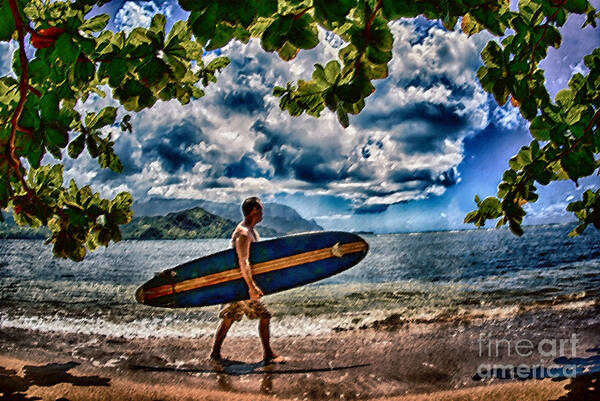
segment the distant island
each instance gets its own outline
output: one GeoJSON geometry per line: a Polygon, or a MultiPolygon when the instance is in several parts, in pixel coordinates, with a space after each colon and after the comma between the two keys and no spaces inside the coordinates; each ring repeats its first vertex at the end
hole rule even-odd
{"type": "MultiPolygon", "coordinates": [[[[218,215],[198,206],[181,211],[171,212],[164,215],[135,215],[131,223],[120,227],[124,240],[160,240],[223,238],[229,238],[241,216],[238,205],[235,211],[231,204],[207,202],[211,209],[218,209],[223,213],[218,215]],[[240,214],[237,218],[232,216],[236,211],[240,214]]],[[[322,228],[312,221],[305,220],[293,209],[283,205],[275,204],[268,204],[264,206],[269,212],[268,205],[275,213],[266,221],[280,228],[275,230],[262,222],[256,227],[263,238],[280,236],[297,232],[322,230],[322,228]]],[[[50,231],[45,227],[37,229],[29,227],[23,227],[16,224],[10,214],[3,213],[5,221],[0,223],[0,239],[47,239],[50,235],[50,231]]]]}
{"type": "MultiPolygon", "coordinates": [[[[135,201],[132,207],[135,216],[163,216],[169,213],[178,212],[194,208],[199,207],[210,213],[235,222],[239,222],[242,218],[241,208],[239,203],[216,202],[204,200],[192,199],[169,199],[152,197],[142,201],[135,201]]],[[[265,208],[264,219],[259,226],[259,231],[262,235],[270,229],[274,233],[281,235],[312,231],[320,231],[324,229],[313,220],[307,220],[301,217],[297,211],[286,205],[271,202],[264,203],[265,208]]]]}
{"type": "MultiPolygon", "coordinates": [[[[129,224],[122,226],[123,239],[136,239],[140,240],[157,239],[190,239],[213,238],[228,238],[234,230],[237,223],[232,221],[210,213],[199,207],[183,211],[170,213],[165,216],[146,216],[134,217],[133,221],[129,224]]],[[[268,237],[277,236],[277,233],[270,229],[266,228],[259,231],[263,237],[268,237]]]]}

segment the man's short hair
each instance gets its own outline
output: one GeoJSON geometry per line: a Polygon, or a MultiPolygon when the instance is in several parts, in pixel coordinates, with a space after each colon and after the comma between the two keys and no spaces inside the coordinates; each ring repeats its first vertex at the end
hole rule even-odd
{"type": "Polygon", "coordinates": [[[256,197],[249,197],[243,201],[242,206],[241,206],[244,217],[248,216],[249,213],[256,207],[261,207],[261,202],[260,198],[256,197]]]}

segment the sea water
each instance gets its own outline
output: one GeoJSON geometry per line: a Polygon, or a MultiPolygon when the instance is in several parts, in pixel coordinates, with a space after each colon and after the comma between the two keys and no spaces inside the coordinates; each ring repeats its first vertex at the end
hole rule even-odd
{"type": "MultiPolygon", "coordinates": [[[[426,322],[439,320],[495,317],[518,312],[524,308],[574,306],[580,307],[597,301],[600,293],[600,232],[590,227],[579,237],[571,238],[567,236],[573,225],[528,226],[523,237],[516,237],[505,229],[476,230],[364,236],[371,248],[364,261],[347,271],[320,282],[264,297],[264,302],[273,313],[272,332],[274,336],[304,335],[371,326],[380,322],[426,322]]],[[[92,252],[80,263],[54,258],[50,246],[36,240],[0,240],[0,328],[23,328],[47,331],[130,337],[199,337],[213,334],[218,324],[219,306],[181,309],[152,308],[136,303],[134,296],[136,288],[158,272],[181,263],[228,248],[231,242],[226,239],[151,241],[123,241],[92,252]]],[[[256,324],[245,319],[232,329],[231,336],[254,335],[256,324]]]]}

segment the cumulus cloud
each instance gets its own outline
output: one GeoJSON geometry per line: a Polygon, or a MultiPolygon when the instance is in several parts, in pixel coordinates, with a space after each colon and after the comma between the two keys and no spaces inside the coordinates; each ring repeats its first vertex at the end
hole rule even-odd
{"type": "Polygon", "coordinates": [[[168,3],[158,6],[155,2],[151,1],[135,2],[137,1],[126,1],[116,15],[114,23],[118,30],[130,31],[135,27],[149,27],[153,15],[159,13],[164,14],[168,19],[171,15],[172,9],[168,3]]]}
{"type": "Polygon", "coordinates": [[[502,107],[496,107],[493,111],[493,120],[501,126],[507,129],[512,130],[522,125],[528,125],[526,120],[522,118],[520,112],[520,108],[512,106],[510,102],[506,102],[508,103],[502,107]]]}
{"type": "MultiPolygon", "coordinates": [[[[322,42],[317,49],[303,52],[291,63],[282,62],[275,54],[265,53],[254,40],[247,44],[231,43],[222,52],[231,58],[231,65],[220,74],[218,83],[207,88],[205,97],[184,106],[175,101],[157,103],[154,108],[133,115],[134,134],[119,134],[115,147],[125,166],[123,174],[99,173],[91,160],[70,164],[69,174],[86,176],[107,193],[125,187],[139,199],[149,195],[169,197],[237,200],[251,194],[275,194],[300,192],[307,195],[328,195],[347,199],[358,213],[375,213],[383,211],[391,204],[440,195],[461,180],[457,168],[463,158],[463,139],[488,125],[488,97],[479,86],[475,73],[480,64],[478,45],[459,33],[445,31],[436,26],[404,22],[391,25],[396,41],[388,79],[375,82],[377,90],[367,101],[367,105],[359,117],[352,117],[351,126],[344,131],[332,113],[325,111],[320,119],[304,116],[293,118],[280,110],[271,89],[288,81],[309,78],[315,63],[325,63],[334,57],[342,42],[334,35],[321,33],[322,42]]],[[[128,1],[121,11],[138,10],[138,22],[151,17],[139,11],[141,5],[128,1]]]]}
{"type": "Polygon", "coordinates": [[[0,42],[0,76],[10,75],[14,77],[15,76],[12,70],[12,63],[13,55],[14,51],[19,47],[16,41],[12,41],[8,42],[0,42]]]}

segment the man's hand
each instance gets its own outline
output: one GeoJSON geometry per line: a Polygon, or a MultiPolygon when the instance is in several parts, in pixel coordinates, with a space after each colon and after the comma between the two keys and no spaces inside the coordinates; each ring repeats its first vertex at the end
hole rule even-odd
{"type": "Polygon", "coordinates": [[[260,288],[255,284],[253,284],[253,285],[249,287],[249,290],[250,300],[259,300],[264,294],[260,288]]]}

